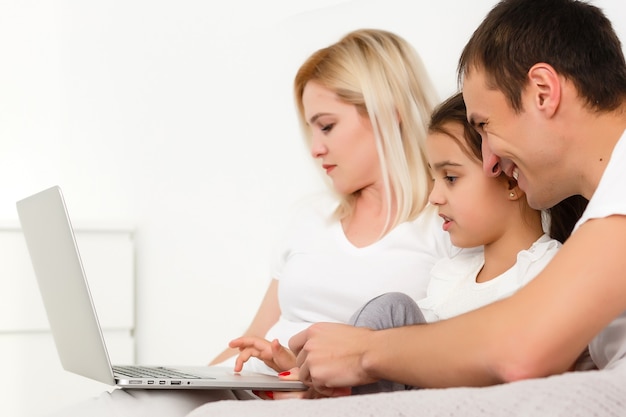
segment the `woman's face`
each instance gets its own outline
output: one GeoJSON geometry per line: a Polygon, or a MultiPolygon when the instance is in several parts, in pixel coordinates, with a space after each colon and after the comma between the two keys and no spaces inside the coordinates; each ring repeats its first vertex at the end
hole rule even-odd
{"type": "Polygon", "coordinates": [[[444,133],[433,133],[428,135],[426,142],[427,157],[433,177],[433,187],[428,201],[437,206],[440,215],[444,220],[443,229],[449,233],[452,243],[459,247],[473,247],[488,244],[497,240],[501,234],[507,218],[514,215],[511,210],[519,210],[518,204],[511,204],[507,181],[502,178],[488,177],[483,171],[481,162],[464,152],[459,143],[465,144],[462,125],[452,122],[445,128],[458,139],[456,140],[444,133]]]}
{"type": "Polygon", "coordinates": [[[347,195],[363,189],[381,181],[380,167],[373,130],[369,118],[362,116],[354,105],[341,101],[334,92],[311,80],[305,86],[302,98],[305,116],[310,133],[311,141],[311,155],[320,161],[321,166],[332,181],[336,191],[343,195],[347,195]]]}

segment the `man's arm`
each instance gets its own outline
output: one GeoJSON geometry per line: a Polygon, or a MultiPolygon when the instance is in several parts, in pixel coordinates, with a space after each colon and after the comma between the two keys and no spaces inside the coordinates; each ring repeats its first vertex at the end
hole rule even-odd
{"type": "Polygon", "coordinates": [[[289,345],[298,355],[301,378],[322,391],[327,387],[351,386],[386,379],[421,387],[480,386],[565,372],[593,337],[626,309],[626,216],[613,216],[588,221],[575,232],[540,275],[511,297],[474,311],[451,319],[431,324],[377,331],[323,323],[315,325],[293,337],[289,345]]]}

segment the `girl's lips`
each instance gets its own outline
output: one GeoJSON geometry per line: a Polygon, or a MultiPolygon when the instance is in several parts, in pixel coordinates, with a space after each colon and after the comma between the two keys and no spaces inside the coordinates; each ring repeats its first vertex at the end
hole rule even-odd
{"type": "Polygon", "coordinates": [[[443,221],[443,225],[442,226],[443,230],[447,232],[451,226],[452,222],[452,219],[446,216],[442,215],[439,216],[442,217],[443,221]]]}
{"type": "Polygon", "coordinates": [[[326,164],[322,165],[322,167],[326,172],[328,174],[337,166],[335,165],[329,165],[326,164]]]}

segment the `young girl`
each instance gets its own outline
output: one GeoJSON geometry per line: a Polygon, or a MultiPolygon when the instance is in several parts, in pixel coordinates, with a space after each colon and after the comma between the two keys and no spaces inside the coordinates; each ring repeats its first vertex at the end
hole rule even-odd
{"type": "MultiPolygon", "coordinates": [[[[482,170],[481,137],[467,121],[462,94],[456,94],[440,105],[431,117],[426,144],[427,158],[434,180],[429,200],[443,219],[443,229],[449,233],[452,243],[462,249],[454,256],[439,260],[432,269],[426,297],[416,302],[402,293],[389,293],[373,299],[354,315],[352,321],[355,326],[380,329],[447,319],[483,306],[511,295],[535,277],[555,255],[562,243],[544,233],[541,212],[530,207],[516,181],[504,175],[495,178],[486,176],[482,170]],[[482,247],[484,251],[473,250],[482,247]]],[[[354,388],[353,393],[358,394],[405,389],[409,387],[385,381],[354,388]]],[[[559,223],[563,218],[553,215],[552,230],[560,230],[559,223]]]]}
{"type": "Polygon", "coordinates": [[[530,208],[524,194],[514,179],[501,175],[496,178],[487,177],[482,170],[481,145],[480,135],[467,123],[465,107],[461,94],[457,94],[441,105],[433,114],[426,143],[428,161],[433,175],[433,187],[429,199],[444,220],[443,229],[448,232],[454,245],[460,248],[484,247],[484,253],[460,253],[454,257],[440,260],[433,268],[426,298],[418,303],[428,322],[449,318],[474,309],[510,295],[537,275],[553,257],[560,246],[558,241],[549,237],[543,230],[541,212],[530,208]]]}

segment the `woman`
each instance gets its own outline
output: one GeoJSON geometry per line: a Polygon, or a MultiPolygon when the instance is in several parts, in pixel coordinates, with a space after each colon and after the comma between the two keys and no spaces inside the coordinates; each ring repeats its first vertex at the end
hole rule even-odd
{"type": "MultiPolygon", "coordinates": [[[[282,242],[269,289],[252,325],[243,335],[249,343],[252,338],[273,340],[286,345],[290,337],[314,323],[319,321],[346,323],[354,312],[369,299],[388,291],[401,291],[416,299],[424,297],[430,268],[436,259],[448,253],[449,242],[440,229],[440,221],[432,211],[421,214],[426,205],[430,178],[423,151],[427,123],[436,99],[430,82],[418,55],[406,41],[394,34],[380,30],[357,30],[347,35],[338,42],[313,54],[298,70],[294,83],[294,91],[300,122],[312,155],[319,163],[335,196],[311,204],[298,212],[282,242]]],[[[237,359],[234,370],[239,371],[249,356],[257,356],[258,349],[247,343],[250,349],[237,359]]],[[[217,363],[234,354],[243,344],[235,343],[211,363],[217,363]]],[[[246,364],[247,370],[272,372],[255,359],[246,364]]]]}

